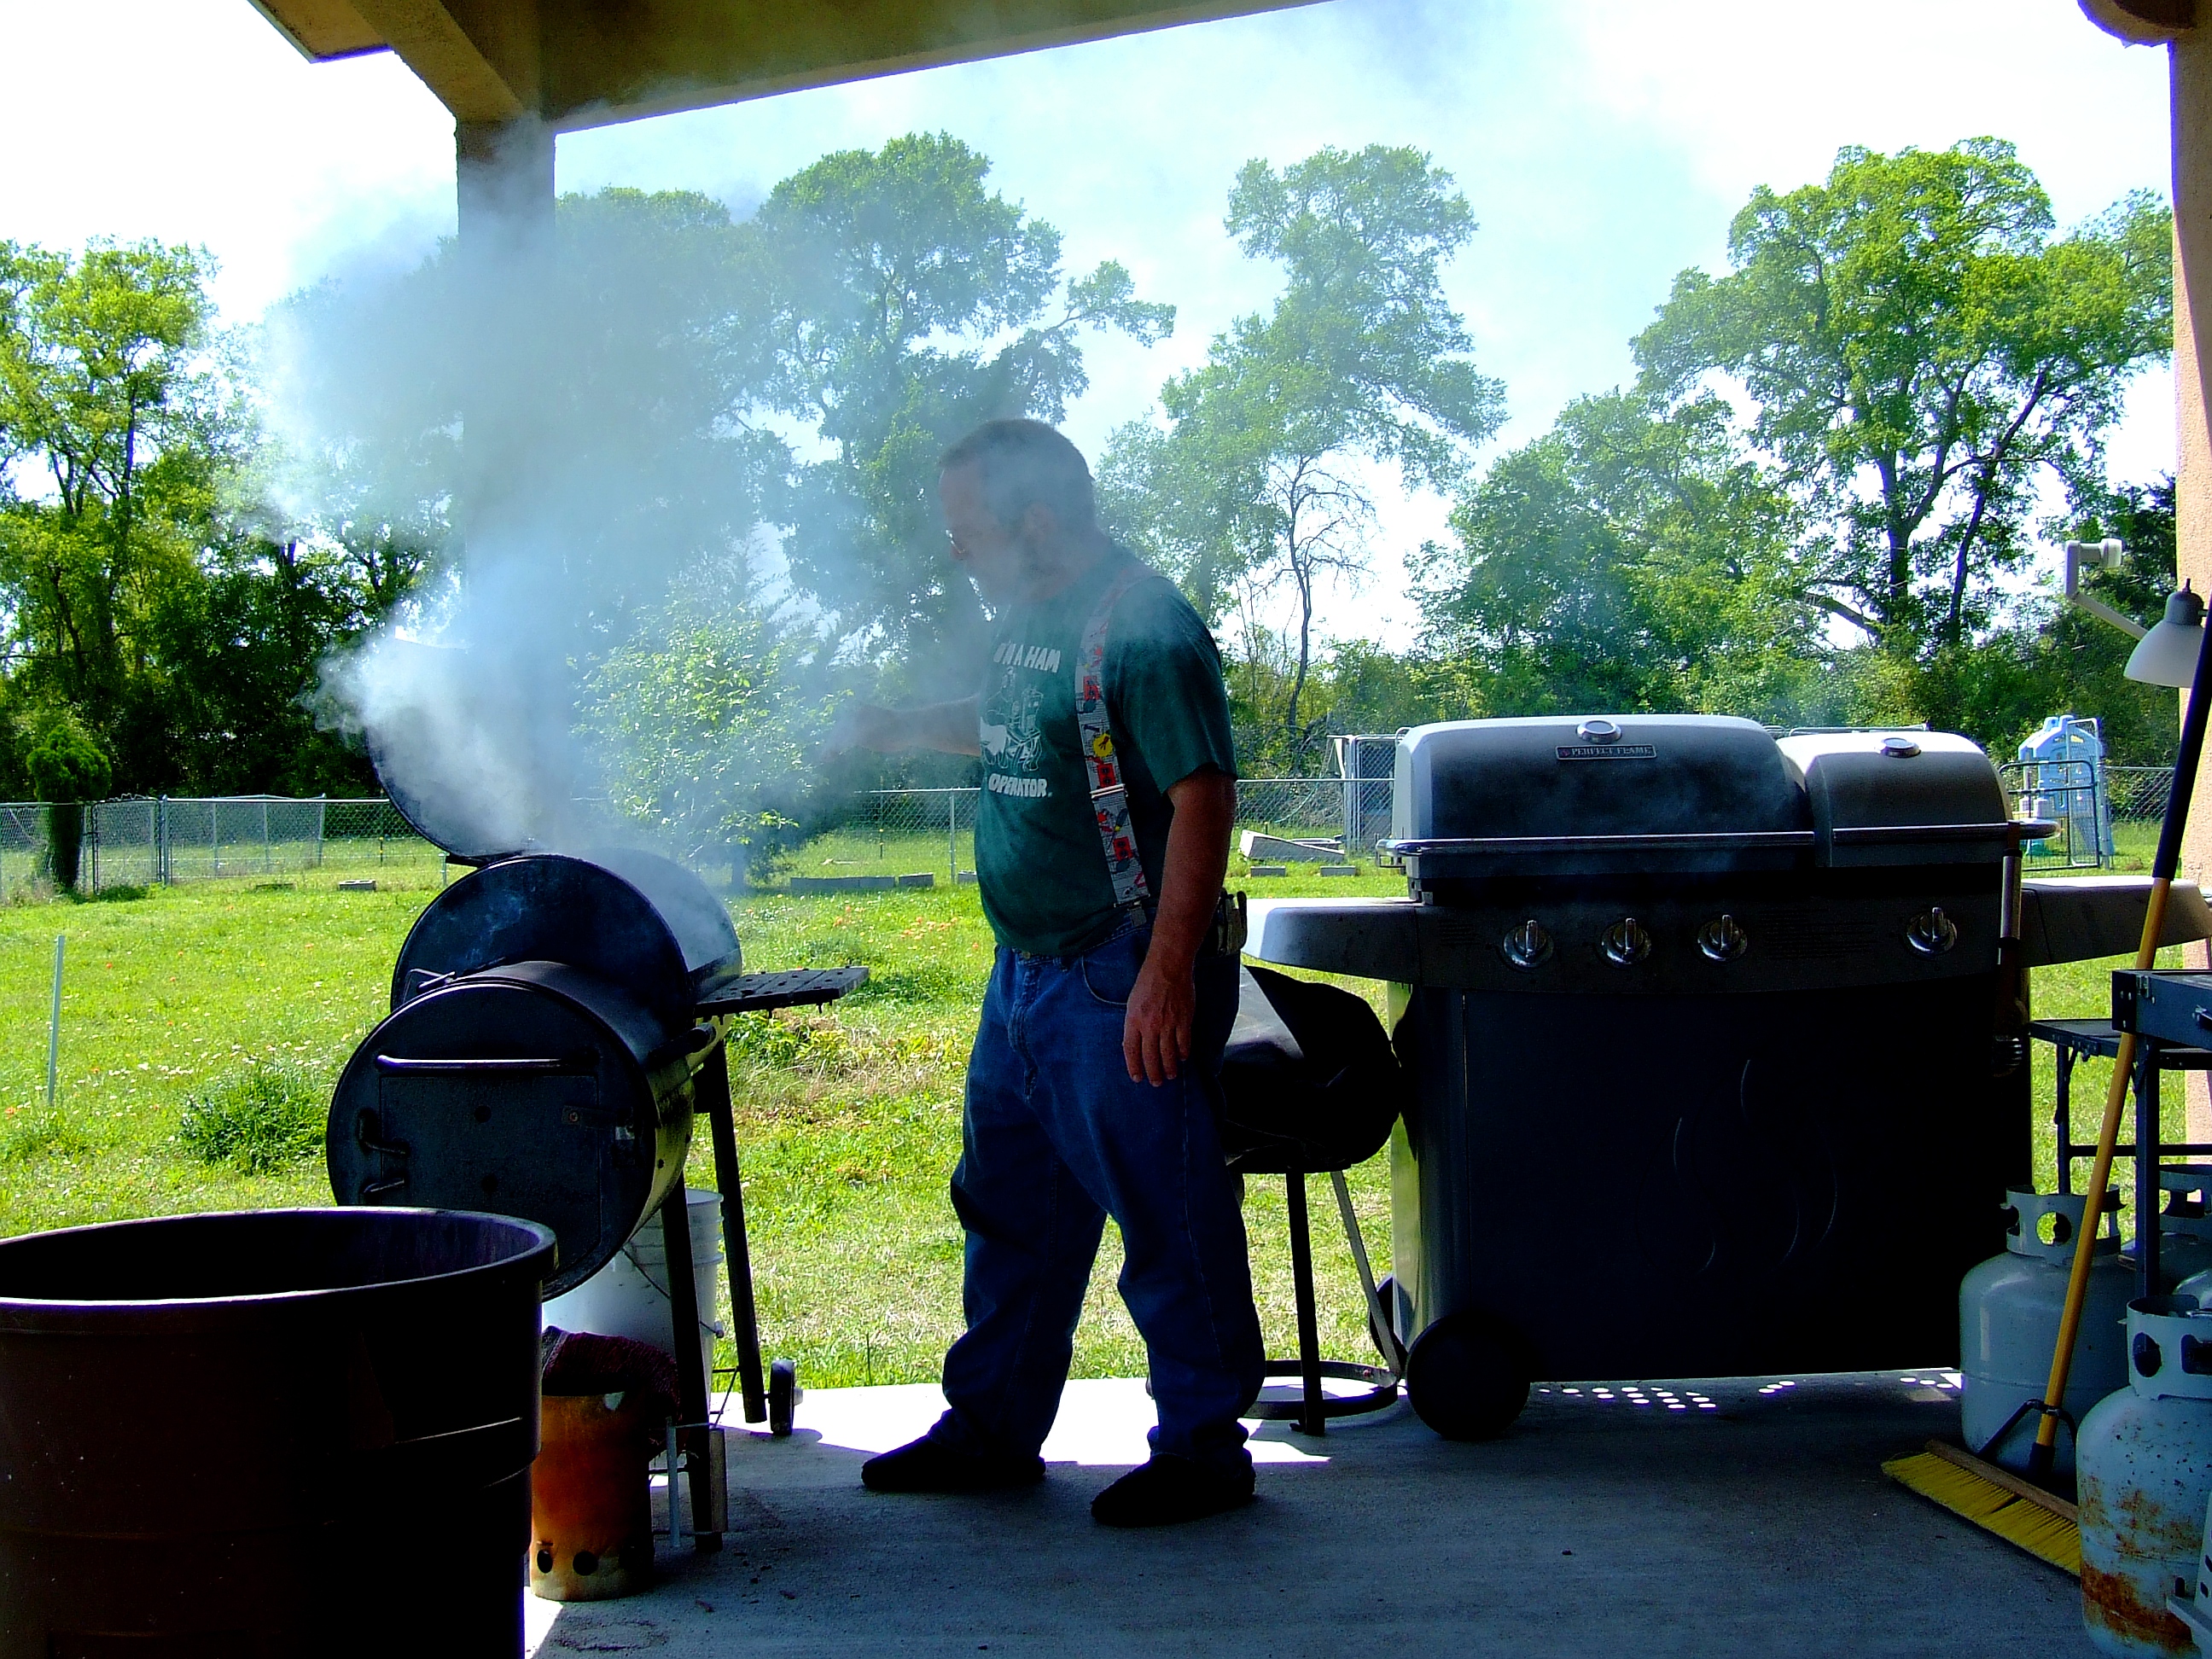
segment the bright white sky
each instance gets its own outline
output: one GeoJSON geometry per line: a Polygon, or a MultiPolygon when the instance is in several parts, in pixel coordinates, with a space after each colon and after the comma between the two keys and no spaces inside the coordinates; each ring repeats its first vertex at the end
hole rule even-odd
{"type": "MultiPolygon", "coordinates": [[[[1414,143],[1456,174],[1481,228],[1448,277],[1485,370],[1505,382],[1510,445],[1540,433],[1565,400],[1629,378],[1628,343],[1685,265],[1722,266],[1727,221],[1758,183],[1786,189],[1823,175],[1839,145],[1938,148],[1977,133],[2012,138],[2048,189],[2062,226],[2095,214],[2130,188],[2168,188],[2166,62],[2159,50],[2124,47],[2086,21],[2072,0],[1873,0],[1796,7],[1743,0],[1331,0],[1309,8],[564,136],[557,156],[562,189],[690,187],[744,210],[816,155],[919,130],[949,130],[994,159],[994,185],[1064,230],[1070,271],[1122,258],[1146,295],[1180,307],[1176,337],[1152,350],[1100,341],[1090,349],[1092,385],[1067,427],[1093,456],[1112,427],[1146,410],[1165,375],[1194,363],[1231,317],[1267,304],[1275,274],[1245,262],[1219,229],[1226,190],[1247,157],[1288,164],[1322,144],[1414,143]]],[[[11,66],[0,109],[0,238],[71,247],[94,235],[202,243],[222,262],[216,295],[228,319],[243,322],[302,283],[418,257],[453,222],[450,119],[392,56],[310,66],[242,0],[0,0],[0,58],[11,66]]],[[[1442,526],[1440,503],[1402,502],[1388,512],[1376,580],[1363,594],[1329,597],[1327,631],[1406,642],[1414,618],[1398,591],[1400,554],[1442,526]]],[[[2116,477],[2144,480],[2174,465],[2171,380],[2162,370],[2141,380],[2112,453],[2116,477]]]]}

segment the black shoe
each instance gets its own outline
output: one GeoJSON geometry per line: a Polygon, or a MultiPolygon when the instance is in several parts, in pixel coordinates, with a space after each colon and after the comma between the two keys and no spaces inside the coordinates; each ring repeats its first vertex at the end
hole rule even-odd
{"type": "Polygon", "coordinates": [[[1125,1475],[1099,1494],[1091,1506],[1094,1519],[1105,1525],[1127,1528],[1165,1525],[1194,1520],[1241,1506],[1253,1500],[1255,1487],[1253,1470],[1248,1465],[1232,1474],[1212,1470],[1181,1456],[1155,1455],[1147,1463],[1125,1475]]]}
{"type": "Polygon", "coordinates": [[[927,1435],[906,1445],[866,1461],[861,1468],[862,1483],[868,1490],[888,1492],[975,1492],[1026,1486],[1042,1481],[1044,1471],[1042,1456],[1014,1457],[981,1455],[964,1452],[927,1435]]]}

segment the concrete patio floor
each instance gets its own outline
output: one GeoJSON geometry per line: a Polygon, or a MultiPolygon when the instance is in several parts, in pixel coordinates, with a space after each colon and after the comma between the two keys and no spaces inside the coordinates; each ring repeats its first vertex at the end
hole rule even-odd
{"type": "Polygon", "coordinates": [[[718,1555],[662,1554],[663,1581],[644,1596],[563,1607],[525,1596],[531,1651],[539,1657],[652,1650],[672,1658],[752,1654],[1339,1656],[1356,1653],[1636,1655],[2087,1655],[2074,1580],[1904,1492],[1880,1474],[1880,1462],[1957,1430],[1954,1378],[1933,1372],[1548,1388],[1505,1438],[1480,1445],[1440,1441],[1405,1407],[1338,1423],[1318,1442],[1271,1424],[1258,1431],[1259,1500],[1244,1510],[1179,1528],[1129,1534],[1097,1527],[1086,1514],[1091,1497],[1143,1455],[1151,1406],[1136,1381],[1079,1382],[1069,1386],[1039,1489],[977,1498],[876,1496],[857,1484],[861,1460],[923,1431],[940,1407],[934,1385],[814,1391],[801,1402],[793,1437],[731,1437],[732,1530],[718,1555]]]}

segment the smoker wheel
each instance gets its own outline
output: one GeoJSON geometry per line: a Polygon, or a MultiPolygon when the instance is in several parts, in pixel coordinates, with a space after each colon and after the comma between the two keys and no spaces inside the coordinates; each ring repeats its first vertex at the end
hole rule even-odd
{"type": "Polygon", "coordinates": [[[1470,1310],[1446,1316],[1424,1330],[1413,1344],[1407,1362],[1406,1389],[1417,1415],[1443,1437],[1458,1440],[1483,1440],[1502,1434],[1525,1407],[1534,1373],[1534,1356],[1528,1342],[1512,1326],[1492,1316],[1470,1310]]]}
{"type": "Polygon", "coordinates": [[[778,1437],[787,1437],[793,1432],[795,1410],[799,1392],[796,1379],[795,1362],[787,1358],[777,1358],[771,1363],[769,1391],[769,1424],[771,1435],[778,1437]]]}

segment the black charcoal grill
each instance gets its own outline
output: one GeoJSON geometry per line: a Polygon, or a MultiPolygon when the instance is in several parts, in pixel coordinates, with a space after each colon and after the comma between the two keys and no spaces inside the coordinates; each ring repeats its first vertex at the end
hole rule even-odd
{"type": "Polygon", "coordinates": [[[1400,741],[1390,855],[1404,861],[1407,900],[1255,905],[1254,953],[1267,960],[1391,980],[1397,1045],[1417,1081],[1393,1144],[1395,1319],[1411,1350],[1407,1389],[1425,1421],[1450,1435],[1494,1433],[1519,1412],[1531,1379],[1761,1374],[1932,1364],[1954,1352],[1959,1277],[2001,1247],[2000,1197],[2030,1173],[2017,945],[2021,842],[2038,827],[2013,823],[1989,758],[1964,738],[1919,731],[1774,736],[1740,719],[1642,716],[1504,720],[1417,727],[1400,741]]]}
{"type": "Polygon", "coordinates": [[[335,1088],[325,1137],[330,1182],[338,1203],[490,1211],[538,1222],[555,1232],[558,1253],[544,1294],[556,1297],[587,1279],[656,1217],[664,1229],[694,1528],[702,1547],[718,1542],[718,1438],[708,1431],[708,1382],[691,1322],[696,1288],[682,1171],[697,1115],[705,1115],[713,1137],[722,1209],[740,1392],[745,1419],[788,1433],[796,1376],[784,1361],[763,1374],[724,1042],[738,1014],[834,1000],[867,980],[865,967],[748,974],[726,909],[696,877],[669,860],[630,848],[497,855],[464,832],[441,837],[418,796],[402,809],[435,842],[477,869],[442,890],[414,925],[393,969],[390,1013],[356,1049],[335,1088]]]}

